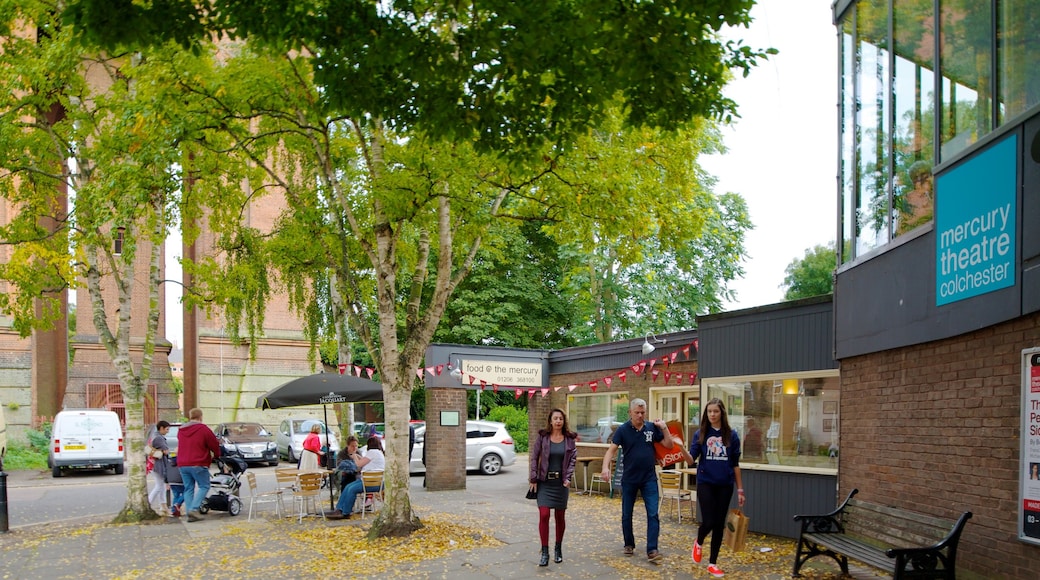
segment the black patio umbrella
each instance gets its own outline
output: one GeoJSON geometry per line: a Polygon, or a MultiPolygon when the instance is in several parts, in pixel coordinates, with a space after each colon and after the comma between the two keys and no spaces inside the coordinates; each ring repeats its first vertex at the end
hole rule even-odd
{"type": "Polygon", "coordinates": [[[371,402],[383,402],[382,384],[360,377],[330,373],[318,373],[294,379],[277,387],[258,397],[256,407],[262,409],[273,409],[287,407],[336,403],[371,402]]]}
{"type": "MultiPolygon", "coordinates": [[[[327,405],[335,403],[376,402],[383,402],[382,384],[360,377],[330,373],[317,373],[311,375],[294,379],[258,397],[256,407],[262,409],[269,409],[320,404],[324,406],[326,443],[329,441],[328,430],[327,405]]],[[[326,457],[326,466],[332,466],[334,461],[330,445],[326,457]]],[[[334,510],[332,483],[330,478],[329,488],[330,502],[334,510]]]]}

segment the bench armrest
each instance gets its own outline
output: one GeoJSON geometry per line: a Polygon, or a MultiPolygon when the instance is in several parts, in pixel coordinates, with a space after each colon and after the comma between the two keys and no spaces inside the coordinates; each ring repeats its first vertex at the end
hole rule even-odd
{"type": "Polygon", "coordinates": [[[955,550],[961,534],[966,523],[972,516],[972,512],[968,511],[963,513],[958,520],[953,528],[945,538],[932,546],[911,548],[891,548],[886,551],[886,555],[890,557],[898,560],[901,556],[905,558],[939,551],[949,546],[955,550]]]}
{"type": "Polygon", "coordinates": [[[801,533],[844,533],[844,527],[842,523],[842,515],[849,502],[858,492],[858,488],[853,488],[841,505],[831,512],[826,514],[812,515],[794,515],[793,520],[801,522],[801,533]]]}

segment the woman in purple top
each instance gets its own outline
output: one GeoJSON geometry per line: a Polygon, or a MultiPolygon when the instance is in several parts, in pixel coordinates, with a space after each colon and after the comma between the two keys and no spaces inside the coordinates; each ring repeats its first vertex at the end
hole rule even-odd
{"type": "Polygon", "coordinates": [[[539,510],[539,531],[541,543],[541,553],[540,566],[547,566],[549,561],[548,540],[550,510],[555,510],[555,550],[554,561],[558,563],[562,562],[562,541],[565,529],[565,512],[568,504],[570,485],[576,462],[576,442],[577,434],[569,430],[566,416],[561,409],[553,409],[548,415],[546,428],[540,430],[531,447],[529,477],[529,490],[537,492],[537,503],[539,510]]]}

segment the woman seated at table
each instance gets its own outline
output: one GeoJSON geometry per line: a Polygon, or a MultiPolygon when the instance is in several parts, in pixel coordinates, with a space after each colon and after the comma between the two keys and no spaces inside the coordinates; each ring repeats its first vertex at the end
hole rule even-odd
{"type": "Polygon", "coordinates": [[[345,448],[340,451],[337,455],[337,463],[336,472],[340,486],[341,491],[345,489],[348,485],[357,479],[359,469],[354,457],[358,455],[358,440],[354,435],[350,435],[347,440],[345,448]]]}
{"type": "MultiPolygon", "coordinates": [[[[364,488],[363,479],[359,478],[349,484],[341,493],[336,506],[336,510],[325,515],[331,519],[340,519],[349,518],[358,495],[367,492],[374,492],[379,491],[379,486],[371,486],[364,488]]],[[[385,470],[385,457],[379,439],[375,437],[369,437],[367,444],[367,450],[364,456],[355,454],[353,458],[356,465],[364,472],[385,470]]]]}

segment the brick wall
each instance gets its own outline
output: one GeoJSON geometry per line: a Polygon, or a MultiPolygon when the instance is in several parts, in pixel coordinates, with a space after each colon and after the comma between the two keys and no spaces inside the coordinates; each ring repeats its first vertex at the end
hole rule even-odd
{"type": "Polygon", "coordinates": [[[426,426],[424,445],[426,456],[426,487],[432,491],[466,489],[466,470],[465,466],[466,444],[467,390],[456,388],[426,388],[426,426]],[[455,411],[459,413],[459,426],[440,426],[441,411],[455,411]]]}
{"type": "Polygon", "coordinates": [[[961,540],[957,567],[986,577],[1035,578],[1040,564],[1040,547],[1017,542],[1020,437],[1021,349],[1040,346],[1040,313],[950,339],[841,360],[841,464],[839,482],[841,497],[856,486],[861,499],[902,507],[951,519],[968,510],[973,512],[961,540]]]}

